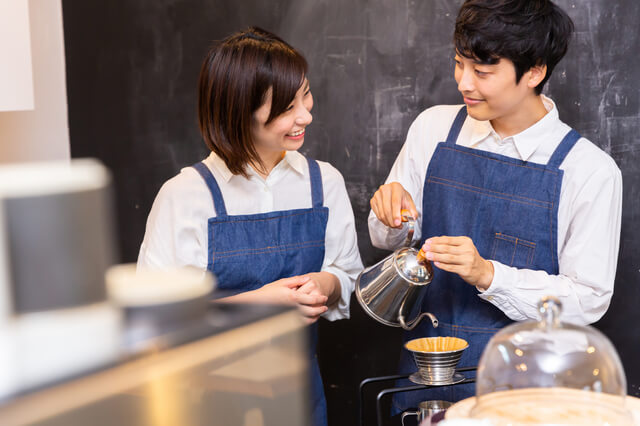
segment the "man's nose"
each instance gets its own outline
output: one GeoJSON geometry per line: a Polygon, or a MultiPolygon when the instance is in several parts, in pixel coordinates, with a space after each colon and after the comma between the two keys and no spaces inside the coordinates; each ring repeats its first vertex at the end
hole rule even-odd
{"type": "Polygon", "coordinates": [[[462,70],[458,84],[458,90],[461,92],[470,92],[474,90],[473,77],[472,70],[465,69],[467,70],[462,70]]]}

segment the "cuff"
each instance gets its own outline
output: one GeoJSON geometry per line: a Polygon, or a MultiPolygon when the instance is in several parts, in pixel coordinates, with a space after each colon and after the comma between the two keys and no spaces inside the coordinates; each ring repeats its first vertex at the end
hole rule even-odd
{"type": "Polygon", "coordinates": [[[351,294],[354,289],[355,281],[350,278],[344,271],[334,267],[327,267],[322,269],[323,272],[328,272],[334,274],[339,280],[341,287],[341,294],[340,299],[323,314],[320,316],[330,321],[350,318],[350,304],[351,294]]]}
{"type": "Polygon", "coordinates": [[[488,289],[484,291],[477,287],[476,288],[479,292],[478,297],[491,303],[506,313],[511,305],[508,301],[509,299],[509,291],[510,289],[507,283],[511,281],[509,277],[509,268],[498,262],[491,260],[489,261],[493,264],[494,272],[493,279],[488,289]]]}
{"type": "MultiPolygon", "coordinates": [[[[396,228],[386,227],[372,212],[368,220],[368,225],[370,237],[373,245],[378,248],[390,250],[394,250],[404,245],[407,235],[407,231],[406,227],[396,228]]],[[[420,237],[420,228],[416,223],[416,227],[414,230],[414,241],[420,237]]]]}

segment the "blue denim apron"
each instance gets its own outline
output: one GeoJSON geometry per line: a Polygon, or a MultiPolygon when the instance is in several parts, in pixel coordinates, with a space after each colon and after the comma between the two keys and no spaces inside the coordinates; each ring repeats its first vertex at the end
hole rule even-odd
{"type": "MultiPolygon", "coordinates": [[[[247,215],[228,215],[220,189],[213,175],[205,164],[199,162],[193,166],[204,179],[212,195],[216,216],[208,219],[208,264],[207,269],[215,274],[218,282],[218,288],[223,290],[248,291],[257,289],[268,283],[284,278],[320,271],[324,260],[325,250],[325,234],[329,208],[323,206],[323,190],[321,174],[318,163],[314,160],[307,159],[309,167],[312,208],[281,211],[247,215]]],[[[315,351],[317,339],[317,324],[311,327],[311,405],[313,426],[323,426],[327,424],[326,404],[323,387],[315,351]]]]}
{"type": "MultiPolygon", "coordinates": [[[[581,135],[572,129],[560,143],[546,165],[527,162],[497,154],[456,145],[456,141],[467,114],[466,107],[462,107],[455,119],[445,142],[439,143],[429,164],[423,190],[422,241],[435,236],[467,236],[471,238],[481,256],[514,267],[545,271],[553,275],[558,274],[557,241],[557,212],[563,173],[559,166],[581,135]]],[[[427,336],[453,336],[465,339],[469,344],[458,366],[476,366],[489,339],[500,329],[512,322],[500,309],[478,297],[478,290],[464,281],[457,275],[436,268],[433,281],[427,288],[422,310],[432,312],[439,320],[439,327],[435,330],[428,321],[422,323],[415,329],[404,334],[404,341],[427,336]]],[[[457,401],[475,394],[475,384],[464,384],[401,394],[394,402],[396,410],[417,406],[420,401],[431,399],[457,401]]],[[[410,353],[403,348],[400,365],[401,373],[413,373],[417,368],[410,353]]],[[[403,381],[401,385],[409,385],[409,381],[403,381]]]]}

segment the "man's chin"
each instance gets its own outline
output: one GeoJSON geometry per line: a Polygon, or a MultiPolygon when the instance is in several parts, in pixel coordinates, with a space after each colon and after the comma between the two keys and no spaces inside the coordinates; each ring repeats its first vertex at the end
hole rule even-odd
{"type": "Polygon", "coordinates": [[[485,105],[477,105],[471,106],[467,105],[467,114],[471,117],[479,121],[487,121],[492,118],[490,112],[486,109],[485,105]]]}

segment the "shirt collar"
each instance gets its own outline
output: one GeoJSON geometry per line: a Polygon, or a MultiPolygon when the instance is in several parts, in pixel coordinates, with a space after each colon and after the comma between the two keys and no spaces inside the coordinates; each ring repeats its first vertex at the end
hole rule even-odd
{"type": "MultiPolygon", "coordinates": [[[[559,121],[559,117],[557,109],[553,100],[541,94],[543,103],[548,113],[537,122],[523,131],[506,139],[513,139],[513,142],[522,160],[527,161],[540,145],[548,139],[559,121]]],[[[500,136],[495,131],[489,121],[479,121],[471,118],[472,129],[470,137],[462,142],[461,145],[472,147],[483,140],[490,136],[494,137],[496,140],[500,140],[500,136]]]]}
{"type": "MultiPolygon", "coordinates": [[[[296,151],[287,151],[283,159],[276,167],[289,166],[299,174],[303,175],[305,170],[304,166],[306,162],[305,157],[296,151]]],[[[234,175],[228,168],[223,160],[218,155],[213,152],[212,151],[205,161],[209,166],[217,171],[219,176],[227,183],[234,175]]],[[[257,174],[250,165],[246,165],[247,171],[249,175],[257,175],[257,174]]]]}
{"type": "Polygon", "coordinates": [[[205,163],[209,166],[209,168],[216,171],[218,176],[227,182],[234,176],[228,168],[223,160],[218,155],[213,152],[211,152],[209,156],[205,159],[205,163]]]}
{"type": "Polygon", "coordinates": [[[301,175],[304,175],[306,169],[305,164],[306,166],[306,159],[303,155],[296,151],[286,151],[283,161],[287,164],[294,170],[301,175]]]}

